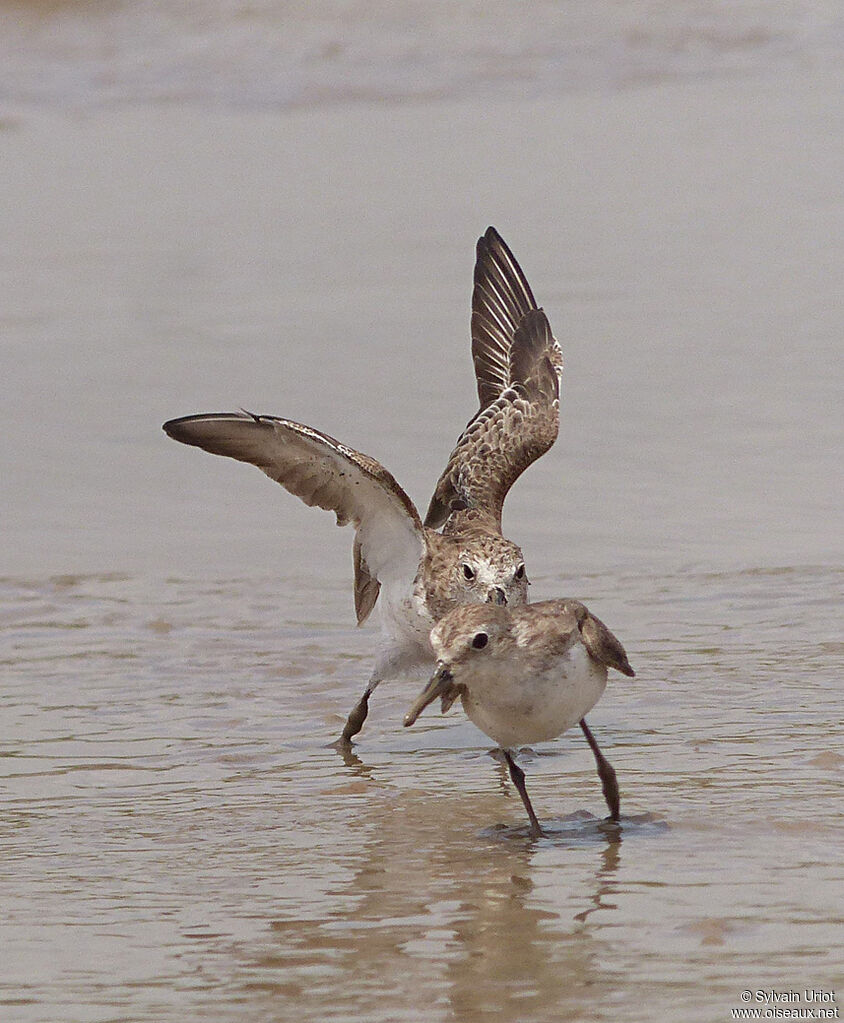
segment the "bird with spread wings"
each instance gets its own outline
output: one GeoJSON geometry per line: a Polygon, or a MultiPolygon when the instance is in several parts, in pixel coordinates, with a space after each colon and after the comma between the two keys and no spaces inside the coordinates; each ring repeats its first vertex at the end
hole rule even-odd
{"type": "MultiPolygon", "coordinates": [[[[429,672],[434,661],[429,635],[434,624],[457,605],[489,602],[513,606],[527,603],[528,581],[521,549],[502,535],[501,519],[504,499],[517,478],[554,443],[558,432],[562,353],[518,263],[496,230],[490,226],[477,243],[471,318],[472,349],[480,406],[460,436],[436,487],[423,523],[413,503],[389,471],[376,460],[308,426],[277,417],[240,412],[193,415],[167,421],[162,429],[176,441],[253,464],[307,504],[334,512],[338,525],[354,524],[354,598],[358,624],[362,624],[380,601],[383,640],[364,693],[349,715],[337,744],[348,747],[367,717],[370,695],[381,681],[429,672]]],[[[606,766],[584,720],[582,727],[597,760],[607,796],[606,766]]]]}

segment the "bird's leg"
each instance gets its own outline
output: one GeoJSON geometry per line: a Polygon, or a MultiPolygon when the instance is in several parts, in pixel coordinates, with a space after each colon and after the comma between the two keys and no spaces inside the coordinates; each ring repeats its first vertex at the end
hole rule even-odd
{"type": "Polygon", "coordinates": [[[516,764],[509,750],[503,750],[504,756],[508,766],[511,779],[523,802],[531,823],[531,837],[536,838],[543,837],[544,833],[540,825],[526,790],[525,779],[525,774],[516,764]]]}
{"type": "Polygon", "coordinates": [[[349,714],[347,720],[337,744],[339,746],[351,746],[353,737],[359,733],[362,728],[368,714],[368,702],[371,695],[381,680],[374,675],[370,679],[361,698],[349,714]]]}
{"type": "Polygon", "coordinates": [[[602,753],[586,721],[583,718],[580,722],[580,726],[596,760],[598,774],[602,784],[603,793],[610,812],[610,820],[619,821],[620,817],[620,797],[616,774],[615,770],[602,753]]]}

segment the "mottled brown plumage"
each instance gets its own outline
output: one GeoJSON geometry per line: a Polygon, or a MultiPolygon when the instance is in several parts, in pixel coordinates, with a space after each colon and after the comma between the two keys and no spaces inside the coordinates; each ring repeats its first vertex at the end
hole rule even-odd
{"type": "Polygon", "coordinates": [[[432,624],[457,605],[486,602],[516,605],[526,602],[528,580],[524,571],[523,556],[519,547],[499,534],[470,528],[461,529],[458,524],[452,523],[452,529],[441,534],[426,528],[425,533],[427,556],[420,568],[417,585],[424,594],[425,604],[432,617],[432,624]],[[474,578],[470,580],[466,578],[464,565],[474,571],[474,578]],[[483,600],[478,599],[477,581],[481,583],[483,600]],[[496,596],[495,590],[502,590],[503,597],[496,596]]]}
{"type": "Polygon", "coordinates": [[[445,525],[452,514],[471,509],[483,515],[500,533],[502,508],[507,493],[520,474],[555,443],[559,424],[559,377],[562,370],[562,355],[543,311],[537,307],[531,291],[511,252],[492,227],[479,241],[472,305],[473,353],[481,408],[461,434],[433,494],[424,523],[433,529],[445,525]]]}

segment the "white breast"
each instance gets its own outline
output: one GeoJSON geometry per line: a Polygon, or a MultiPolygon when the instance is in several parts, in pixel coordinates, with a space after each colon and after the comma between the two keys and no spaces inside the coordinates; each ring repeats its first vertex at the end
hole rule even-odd
{"type": "Polygon", "coordinates": [[[376,664],[375,673],[383,680],[404,675],[417,679],[420,672],[431,673],[435,660],[429,637],[434,622],[419,595],[401,580],[383,583],[379,598],[381,623],[385,641],[383,649],[376,664]]]}
{"type": "Polygon", "coordinates": [[[467,690],[462,705],[471,721],[505,749],[528,743],[547,741],[560,735],[581,720],[595,705],[605,689],[608,669],[591,658],[581,643],[576,643],[562,656],[540,671],[526,670],[525,661],[518,657],[479,659],[477,668],[465,679],[467,690]]]}

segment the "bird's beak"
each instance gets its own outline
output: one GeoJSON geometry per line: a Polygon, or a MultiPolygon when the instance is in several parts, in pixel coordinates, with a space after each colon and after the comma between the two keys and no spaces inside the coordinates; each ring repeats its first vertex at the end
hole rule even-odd
{"type": "Polygon", "coordinates": [[[413,725],[422,711],[439,697],[447,698],[453,689],[453,677],[449,669],[444,666],[440,666],[410,709],[404,719],[404,727],[413,725]]]}

